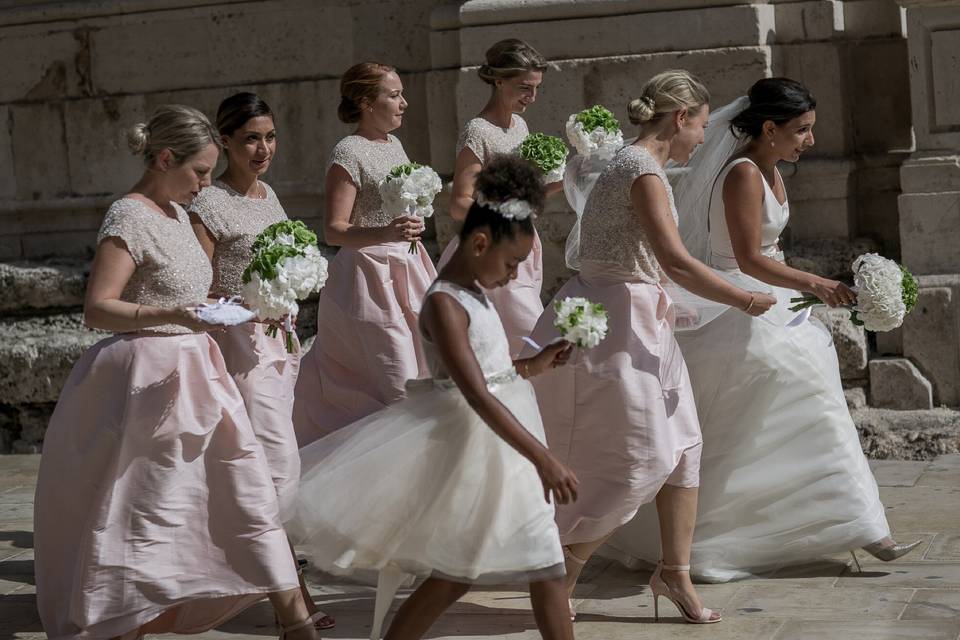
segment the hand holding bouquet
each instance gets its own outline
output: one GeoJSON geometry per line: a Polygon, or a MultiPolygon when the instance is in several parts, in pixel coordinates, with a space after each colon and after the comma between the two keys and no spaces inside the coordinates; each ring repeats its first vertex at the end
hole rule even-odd
{"type": "MultiPolygon", "coordinates": [[[[252,247],[252,258],[242,277],[244,283],[242,293],[245,302],[261,319],[283,321],[288,352],[294,352],[292,336],[293,328],[291,318],[299,312],[298,300],[302,300],[323,287],[327,278],[327,262],[317,246],[317,237],[303,222],[286,220],[272,225],[259,234],[252,247]]],[[[277,331],[275,325],[268,328],[268,335],[275,336],[277,331]]]]}
{"type": "Polygon", "coordinates": [[[544,174],[544,183],[549,184],[563,179],[565,169],[568,150],[560,138],[539,133],[534,133],[527,136],[521,144],[519,150],[521,157],[532,162],[539,167],[544,174]]]}
{"type": "MultiPolygon", "coordinates": [[[[857,301],[851,310],[851,320],[854,324],[864,326],[867,330],[877,332],[889,331],[901,326],[906,315],[911,312],[917,303],[918,287],[915,279],[907,269],[893,261],[874,253],[868,253],[860,256],[854,261],[853,266],[857,301]]],[[[822,303],[820,299],[810,294],[797,298],[792,298],[791,302],[798,303],[789,309],[796,311],[822,303]]]]}
{"type": "Polygon", "coordinates": [[[596,346],[606,337],[608,330],[608,315],[602,304],[595,304],[582,297],[568,297],[553,304],[556,315],[554,325],[560,332],[563,339],[582,348],[591,348],[596,346]]]}
{"type": "Polygon", "coordinates": [[[610,111],[601,105],[596,105],[577,113],[571,115],[566,124],[566,134],[568,139],[581,156],[609,162],[624,143],[622,132],[618,121],[610,111]]]}
{"type": "MultiPolygon", "coordinates": [[[[443,185],[438,175],[431,167],[413,163],[407,163],[393,168],[379,185],[379,190],[383,204],[383,211],[394,218],[406,215],[426,218],[433,215],[432,202],[442,189],[443,185]]],[[[409,252],[415,254],[418,250],[417,241],[411,241],[409,252]]]]}

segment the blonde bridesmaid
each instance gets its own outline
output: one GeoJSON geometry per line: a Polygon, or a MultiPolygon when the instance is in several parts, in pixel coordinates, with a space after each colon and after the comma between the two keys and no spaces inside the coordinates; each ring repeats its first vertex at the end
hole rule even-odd
{"type": "Polygon", "coordinates": [[[212,279],[212,267],[194,235],[185,206],[208,184],[218,156],[217,133],[200,111],[175,105],[158,108],[149,121],[134,128],[128,136],[132,150],[145,158],[146,170],[136,186],[109,208],[100,231],[83,310],[88,326],[116,332],[87,351],[75,366],[63,390],[47,431],[35,500],[36,576],[39,614],[50,639],[136,637],[146,633],[198,633],[216,626],[268,595],[291,639],[319,639],[298,587],[297,576],[279,518],[277,498],[268,465],[248,419],[243,400],[205,323],[197,318],[193,306],[206,299],[212,279]]]}
{"type": "MultiPolygon", "coordinates": [[[[212,298],[240,296],[242,286],[242,273],[250,261],[252,245],[258,234],[270,225],[288,218],[273,189],[259,178],[270,168],[277,149],[277,135],[273,113],[265,101],[255,94],[244,92],[229,97],[219,106],[216,123],[227,162],[226,170],[195,198],[189,208],[194,231],[213,266],[212,298]]],[[[300,356],[287,352],[282,332],[270,338],[263,323],[251,322],[210,333],[220,347],[227,368],[239,388],[252,426],[268,463],[282,512],[289,508],[295,498],[300,474],[300,459],[292,421],[293,393],[300,356]]],[[[316,625],[322,630],[335,625],[333,617],[323,616],[316,625]]],[[[301,587],[312,614],[317,612],[301,577],[301,587]]]]}
{"type": "MultiPolygon", "coordinates": [[[[598,347],[578,351],[573,365],[546,373],[534,382],[551,450],[574,471],[581,481],[578,503],[558,507],[558,526],[565,549],[568,585],[571,594],[584,563],[612,532],[632,518],[642,504],[656,501],[662,540],[662,561],[649,583],[656,602],[661,595],[674,602],[687,622],[714,623],[721,617],[701,604],[689,576],[690,550],[696,515],[702,438],[687,370],[673,333],[674,308],[660,281],[666,276],[696,294],[759,316],[776,301],[770,296],[748,292],[727,283],[686,252],[680,239],[672,191],[662,166],[669,160],[684,163],[703,138],[708,116],[709,94],[702,84],[685,71],[669,71],[653,77],[629,106],[630,121],[640,126],[637,141],[620,150],[598,179],[587,200],[582,220],[580,252],[581,271],[561,288],[554,299],[581,296],[607,307],[610,333],[598,347]]],[[[551,305],[537,324],[533,340],[547,345],[557,334],[551,305]]]]}
{"type": "MultiPolygon", "coordinates": [[[[542,55],[523,40],[508,39],[496,43],[486,53],[486,62],[478,71],[479,78],[492,87],[490,98],[478,116],[468,121],[461,132],[457,145],[457,155],[450,207],[450,215],[459,222],[463,221],[474,200],[474,185],[481,168],[498,154],[518,154],[520,145],[530,132],[521,114],[534,102],[548,66],[542,55]]],[[[484,291],[497,310],[504,325],[512,354],[517,355],[523,347],[522,338],[529,335],[543,310],[540,297],[543,278],[542,242],[535,232],[532,253],[520,266],[517,277],[506,286],[484,291]]],[[[460,240],[455,237],[446,248],[439,262],[440,267],[444,266],[456,250],[460,240]]],[[[546,186],[548,194],[563,188],[561,181],[546,186]]]]}
{"type": "Polygon", "coordinates": [[[418,318],[425,293],[436,276],[436,269],[420,242],[418,252],[409,252],[410,242],[419,240],[425,226],[418,216],[391,217],[383,211],[378,185],[392,168],[410,161],[400,141],[390,133],[400,127],[407,103],[403,95],[403,84],[392,66],[367,61],[349,68],[341,80],[341,101],[337,114],[343,122],[357,124],[355,132],[341,140],[331,152],[325,186],[324,238],[327,244],[341,247],[329,268],[329,277],[319,302],[316,343],[303,358],[295,392],[294,422],[300,447],[406,397],[406,380],[430,376],[418,336],[418,318]]]}

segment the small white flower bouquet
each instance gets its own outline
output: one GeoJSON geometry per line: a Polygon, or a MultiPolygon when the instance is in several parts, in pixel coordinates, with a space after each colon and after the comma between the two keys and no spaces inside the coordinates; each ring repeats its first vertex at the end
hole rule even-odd
{"type": "Polygon", "coordinates": [[[563,179],[566,166],[566,161],[569,151],[560,138],[540,133],[534,133],[527,136],[520,145],[519,152],[521,157],[534,163],[544,173],[544,183],[549,184],[563,179]]]}
{"type": "MultiPolygon", "coordinates": [[[[317,246],[317,237],[303,222],[286,220],[272,225],[259,234],[252,247],[252,258],[242,277],[244,283],[242,293],[245,302],[261,319],[284,320],[287,352],[294,352],[292,319],[299,311],[298,301],[321,289],[327,280],[327,262],[317,246]]],[[[277,327],[271,326],[267,333],[272,337],[276,335],[277,327]]]]}
{"type": "MultiPolygon", "coordinates": [[[[433,215],[433,201],[443,188],[441,179],[431,167],[414,163],[407,163],[393,168],[379,185],[379,190],[383,204],[383,211],[394,218],[406,215],[427,218],[433,215]]],[[[412,241],[408,253],[417,253],[418,249],[417,241],[412,241]]]]}
{"type": "MultiPolygon", "coordinates": [[[[909,270],[893,261],[874,253],[860,255],[852,265],[858,302],[851,308],[851,320],[854,324],[863,326],[867,330],[875,332],[886,332],[901,326],[906,315],[910,313],[916,305],[918,297],[918,285],[909,270]]],[[[797,303],[790,310],[797,311],[823,302],[811,294],[797,298],[792,298],[790,302],[797,303]]]]}
{"type": "Polygon", "coordinates": [[[568,297],[562,300],[555,301],[554,308],[556,315],[554,325],[560,332],[563,339],[580,347],[591,348],[596,346],[606,337],[608,330],[608,315],[603,305],[594,303],[582,297],[568,297]]]}
{"type": "Polygon", "coordinates": [[[578,113],[571,115],[566,124],[566,134],[568,139],[580,155],[604,161],[608,161],[612,159],[619,149],[623,147],[624,141],[619,122],[609,110],[600,105],[595,105],[578,113]]]}

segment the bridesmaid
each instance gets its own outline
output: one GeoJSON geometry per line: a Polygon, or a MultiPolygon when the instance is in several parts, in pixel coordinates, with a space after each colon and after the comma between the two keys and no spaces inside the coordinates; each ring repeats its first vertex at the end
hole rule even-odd
{"type": "MultiPolygon", "coordinates": [[[[257,235],[272,224],[288,218],[273,189],[258,178],[267,172],[276,153],[277,139],[273,113],[265,101],[253,93],[238,93],[222,101],[217,113],[217,127],[228,165],[221,176],[199,194],[190,205],[190,216],[194,231],[213,266],[212,298],[240,296],[243,271],[250,262],[252,245],[257,235]]],[[[286,352],[283,335],[267,336],[263,323],[253,322],[234,326],[211,334],[220,347],[227,368],[239,388],[251,423],[270,469],[282,513],[291,505],[296,495],[300,473],[300,459],[292,421],[293,393],[300,357],[286,352]]],[[[301,587],[311,614],[317,611],[301,578],[301,587]]],[[[334,627],[334,619],[324,615],[317,624],[320,629],[334,627]]]]}
{"type": "Polygon", "coordinates": [[[341,121],[358,125],[355,132],[341,140],[331,153],[326,176],[324,234],[326,244],[342,247],[330,265],[328,280],[319,300],[317,341],[303,359],[295,393],[294,422],[300,447],[405,397],[405,384],[408,379],[430,376],[418,337],[418,321],[422,300],[437,272],[422,244],[416,253],[409,253],[410,242],[419,240],[424,228],[422,219],[415,216],[390,217],[383,211],[378,185],[393,167],[410,162],[399,140],[389,132],[400,128],[407,103],[400,78],[392,66],[367,61],[349,68],[341,80],[341,102],[337,112],[341,121]]]}
{"type": "Polygon", "coordinates": [[[128,136],[132,151],[144,156],[146,168],[137,185],[109,208],[101,228],[83,310],[88,326],[116,332],[89,349],[75,366],[61,394],[47,432],[37,485],[35,517],[36,574],[39,612],[48,637],[130,638],[147,633],[198,633],[217,626],[267,594],[291,638],[319,639],[300,593],[269,470],[246,413],[242,399],[205,324],[196,317],[193,305],[206,299],[213,271],[194,235],[184,208],[209,181],[218,156],[217,134],[203,114],[187,106],[160,106],[146,124],[137,125],[128,136]]]}
{"type": "MultiPolygon", "coordinates": [[[[720,615],[701,605],[689,577],[690,548],[697,506],[701,435],[686,368],[673,334],[673,303],[660,284],[664,276],[703,297],[736,307],[751,315],[760,315],[776,302],[771,296],[745,291],[727,283],[686,252],[680,239],[671,188],[662,167],[669,159],[683,164],[703,138],[708,116],[708,91],[686,71],[667,71],[652,78],[628,107],[631,122],[640,126],[637,140],[622,149],[602,172],[588,198],[582,219],[580,254],[581,272],[563,286],[554,299],[578,295],[605,306],[609,314],[610,335],[597,347],[580,351],[573,365],[544,374],[535,384],[551,451],[574,470],[581,482],[577,504],[558,507],[557,519],[566,557],[568,588],[571,594],[583,565],[610,534],[633,517],[641,505],[656,500],[663,542],[662,560],[649,584],[656,601],[662,595],[674,602],[687,622],[710,623],[720,621],[720,615]]],[[[537,323],[533,339],[544,345],[557,336],[552,305],[537,323]]]]}
{"type": "MultiPolygon", "coordinates": [[[[521,114],[534,102],[548,66],[542,55],[523,40],[508,39],[496,43],[486,53],[486,63],[478,69],[479,78],[492,87],[490,98],[478,116],[468,121],[461,132],[457,145],[457,154],[449,214],[458,222],[462,222],[474,200],[474,185],[481,168],[498,154],[517,154],[520,145],[530,132],[521,114]]],[[[542,246],[539,236],[535,232],[533,249],[529,258],[520,265],[517,277],[504,287],[484,291],[496,308],[504,325],[512,354],[517,355],[523,347],[522,338],[529,335],[543,310],[540,295],[543,281],[542,246]]],[[[447,263],[460,242],[456,236],[446,248],[439,262],[441,268],[447,263]]],[[[547,194],[562,189],[562,180],[547,186],[547,194]]]]}

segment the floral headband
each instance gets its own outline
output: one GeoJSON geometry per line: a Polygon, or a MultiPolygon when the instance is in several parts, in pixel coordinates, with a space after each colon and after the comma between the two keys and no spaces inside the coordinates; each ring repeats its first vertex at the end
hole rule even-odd
{"type": "Polygon", "coordinates": [[[534,212],[533,208],[527,201],[512,198],[502,201],[493,201],[488,199],[483,193],[478,191],[476,195],[476,203],[481,206],[491,209],[507,219],[519,221],[529,218],[534,212]]]}

